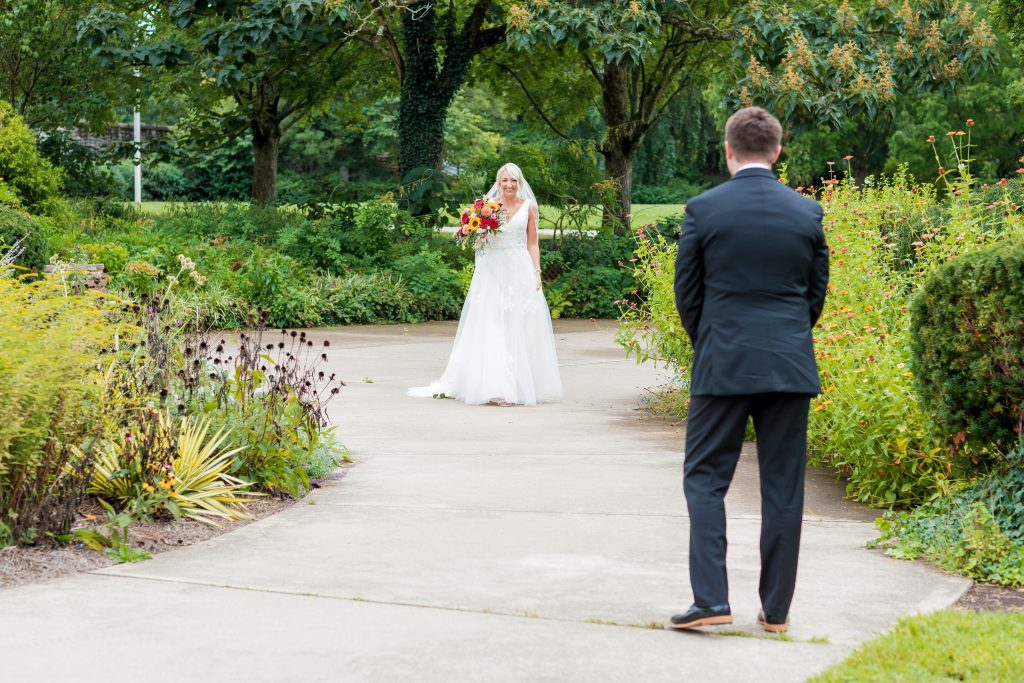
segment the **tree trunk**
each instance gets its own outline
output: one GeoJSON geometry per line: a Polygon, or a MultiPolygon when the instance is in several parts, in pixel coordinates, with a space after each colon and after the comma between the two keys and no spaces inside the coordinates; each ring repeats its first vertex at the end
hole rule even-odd
{"type": "Polygon", "coordinates": [[[421,0],[407,8],[402,17],[403,58],[404,70],[401,85],[398,128],[399,136],[399,166],[403,179],[410,170],[421,167],[435,169],[440,166],[443,149],[443,137],[447,106],[438,83],[439,58],[437,48],[436,8],[430,6],[431,0],[421,0]]]}
{"type": "Polygon", "coordinates": [[[631,223],[630,216],[632,212],[631,203],[634,148],[608,144],[602,150],[605,162],[606,171],[609,177],[618,181],[619,185],[618,198],[618,206],[607,206],[604,218],[605,224],[611,224],[613,231],[617,234],[629,234],[631,223]]]}
{"type": "MultiPolygon", "coordinates": [[[[399,112],[398,130],[399,138],[399,161],[400,171],[403,178],[412,169],[423,167],[437,169],[441,165],[444,142],[444,128],[448,103],[432,88],[434,81],[424,81],[407,77],[402,84],[399,112]]],[[[407,74],[415,69],[410,69],[407,60],[407,74]]]]}
{"type": "Polygon", "coordinates": [[[282,131],[281,125],[283,121],[280,108],[280,88],[271,78],[264,78],[256,84],[257,112],[250,121],[253,149],[253,175],[252,198],[258,205],[263,206],[274,203],[276,199],[276,183],[279,147],[282,131]]]}
{"type": "Polygon", "coordinates": [[[253,172],[252,199],[259,205],[264,206],[273,204],[276,199],[276,180],[278,164],[278,155],[281,132],[280,122],[276,121],[257,120],[252,122],[252,137],[254,161],[253,172]]]}
{"type": "Polygon", "coordinates": [[[445,120],[453,98],[462,86],[473,58],[483,50],[504,40],[505,26],[484,29],[483,24],[493,3],[488,0],[475,0],[460,31],[456,31],[455,2],[449,2],[446,17],[442,17],[441,36],[438,27],[438,6],[444,4],[433,0],[415,0],[402,14],[403,64],[399,113],[399,165],[403,178],[410,170],[421,167],[438,169],[443,161],[445,120]]]}
{"type": "Polygon", "coordinates": [[[633,158],[638,145],[642,140],[642,127],[635,121],[631,120],[628,95],[629,67],[624,63],[605,62],[602,83],[602,95],[605,121],[608,129],[608,138],[601,148],[608,177],[620,184],[618,206],[607,207],[604,213],[604,225],[611,224],[616,234],[629,234],[630,227],[633,158]]]}

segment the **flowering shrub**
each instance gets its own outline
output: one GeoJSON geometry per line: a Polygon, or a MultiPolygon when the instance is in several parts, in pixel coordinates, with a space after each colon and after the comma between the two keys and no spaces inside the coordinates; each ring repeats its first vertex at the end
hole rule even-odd
{"type": "Polygon", "coordinates": [[[677,245],[657,230],[657,226],[642,226],[637,229],[635,255],[630,259],[632,275],[638,286],[628,296],[615,302],[620,308],[620,328],[616,340],[641,363],[648,360],[667,365],[682,373],[688,373],[692,350],[676,310],[673,281],[677,245]]]}

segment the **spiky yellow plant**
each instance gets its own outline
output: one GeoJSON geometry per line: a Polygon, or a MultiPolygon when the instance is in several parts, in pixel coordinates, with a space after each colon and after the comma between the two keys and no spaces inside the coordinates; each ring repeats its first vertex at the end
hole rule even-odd
{"type": "Polygon", "coordinates": [[[217,519],[232,520],[244,519],[252,516],[245,510],[245,503],[253,501],[262,494],[244,490],[250,488],[251,484],[229,474],[234,454],[241,451],[241,447],[229,450],[222,449],[222,445],[229,434],[228,430],[221,429],[209,437],[210,418],[195,419],[188,417],[183,420],[178,434],[177,455],[172,464],[176,483],[171,490],[170,500],[183,515],[217,527],[217,519]]]}
{"type": "Polygon", "coordinates": [[[222,429],[210,435],[210,418],[185,417],[178,421],[165,411],[156,423],[147,425],[150,429],[135,437],[132,443],[113,443],[97,457],[90,491],[103,498],[115,500],[144,513],[154,506],[163,507],[177,517],[184,516],[215,526],[222,520],[230,521],[249,518],[244,505],[262,494],[246,490],[251,484],[229,474],[237,448],[228,450],[222,447],[230,431],[222,429]]]}

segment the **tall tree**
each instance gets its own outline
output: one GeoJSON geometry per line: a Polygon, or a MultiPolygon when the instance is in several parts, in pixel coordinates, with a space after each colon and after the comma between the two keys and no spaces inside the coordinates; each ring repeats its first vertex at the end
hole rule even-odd
{"type": "Polygon", "coordinates": [[[353,41],[378,12],[406,5],[405,0],[179,0],[151,5],[130,11],[107,8],[93,10],[81,31],[94,47],[96,55],[107,63],[130,63],[143,67],[156,67],[173,73],[172,86],[188,93],[193,104],[189,125],[194,135],[207,137],[211,142],[224,141],[246,133],[251,136],[253,153],[252,199],[261,204],[275,201],[279,145],[285,132],[312,111],[331,101],[357,61],[358,45],[353,41]],[[141,25],[153,28],[152,36],[137,42],[135,29],[141,25]]]}
{"type": "Polygon", "coordinates": [[[0,0],[0,97],[10,103],[32,128],[47,130],[84,124],[93,129],[100,129],[114,122],[114,107],[122,103],[121,93],[126,92],[125,84],[131,82],[131,72],[100,69],[90,50],[76,41],[77,24],[87,13],[92,4],[83,0],[0,0]]]}
{"type": "Polygon", "coordinates": [[[736,4],[718,0],[699,0],[692,2],[677,0],[598,0],[587,2],[576,0],[532,0],[527,4],[516,5],[511,10],[509,44],[523,51],[528,51],[539,42],[552,46],[568,46],[582,59],[601,92],[601,110],[607,133],[600,146],[607,174],[619,184],[619,205],[611,218],[619,232],[629,231],[632,197],[632,173],[635,154],[649,132],[681,89],[695,80],[731,35],[730,20],[736,4]]]}

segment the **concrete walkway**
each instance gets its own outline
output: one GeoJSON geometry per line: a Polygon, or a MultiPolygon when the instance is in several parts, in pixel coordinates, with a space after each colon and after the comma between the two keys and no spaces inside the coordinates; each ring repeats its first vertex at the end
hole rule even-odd
{"type": "Polygon", "coordinates": [[[894,624],[899,616],[951,605],[969,584],[917,563],[899,562],[863,548],[873,533],[871,512],[841,499],[841,490],[828,476],[811,473],[801,563],[790,642],[764,638],[756,626],[758,503],[755,455],[746,452],[729,499],[731,598],[736,623],[727,630],[681,633],[653,629],[690,602],[687,574],[687,520],[681,492],[682,434],[666,422],[647,420],[635,409],[645,388],[659,384],[659,371],[622,358],[610,323],[558,322],[556,332],[567,398],[562,402],[529,408],[469,407],[455,401],[406,398],[405,388],[426,383],[442,371],[454,331],[453,324],[330,330],[332,364],[349,385],[330,410],[357,464],[343,480],[331,483],[301,503],[273,517],[199,545],[165,554],[149,561],[0,592],[0,681],[680,681],[800,681],[846,656],[857,644],[894,624]]]}

